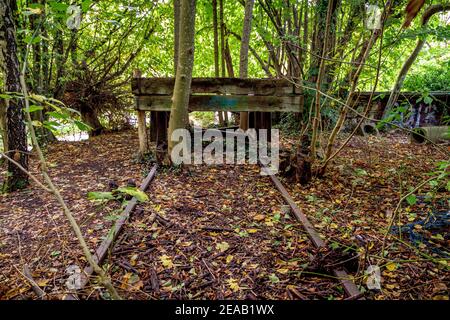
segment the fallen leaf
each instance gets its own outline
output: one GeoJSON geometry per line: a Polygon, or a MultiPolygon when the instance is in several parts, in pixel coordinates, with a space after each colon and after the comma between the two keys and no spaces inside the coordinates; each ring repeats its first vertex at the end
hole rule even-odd
{"type": "Polygon", "coordinates": [[[216,249],[217,249],[222,252],[224,252],[229,249],[229,244],[226,242],[222,242],[217,244],[216,245],[216,249]]]}

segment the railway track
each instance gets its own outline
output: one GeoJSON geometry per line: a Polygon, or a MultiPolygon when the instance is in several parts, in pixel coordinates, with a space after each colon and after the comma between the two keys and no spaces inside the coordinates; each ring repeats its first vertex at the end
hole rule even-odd
{"type": "MultiPolygon", "coordinates": [[[[269,175],[272,182],[284,200],[289,206],[292,213],[300,223],[314,247],[320,250],[327,248],[327,245],[320,235],[310,222],[307,217],[298,206],[280,180],[275,175],[269,175]]],[[[127,207],[119,220],[113,228],[115,232],[110,232],[110,236],[103,242],[97,250],[95,257],[100,264],[115,243],[113,243],[123,226],[133,210],[136,204],[136,200],[132,200],[127,207]]],[[[363,295],[353,281],[350,275],[342,268],[340,267],[332,269],[333,275],[341,284],[347,298],[347,300],[364,299],[363,295]]],[[[145,191],[152,180],[156,172],[156,165],[144,181],[141,187],[141,191],[145,191]]],[[[83,278],[82,287],[86,286],[93,272],[90,267],[86,267],[84,270],[85,277],[83,278]]],[[[66,299],[76,299],[76,295],[68,295],[66,299]]],[[[261,170],[270,170],[260,163],[261,170]]]]}

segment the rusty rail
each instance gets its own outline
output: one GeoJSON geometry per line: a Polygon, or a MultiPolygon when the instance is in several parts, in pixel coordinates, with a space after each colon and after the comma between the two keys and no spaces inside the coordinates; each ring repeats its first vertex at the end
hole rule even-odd
{"type": "MultiPolygon", "coordinates": [[[[101,264],[123,227],[126,221],[128,220],[137,204],[137,200],[134,196],[128,203],[125,209],[109,232],[107,237],[105,238],[97,249],[93,257],[94,260],[99,264],[101,264]]],[[[157,169],[157,165],[154,165],[145,179],[142,183],[140,187],[140,191],[146,191],[156,174],[157,169]]],[[[94,271],[91,266],[86,266],[83,271],[80,288],[76,290],[82,290],[88,283],[94,271]]],[[[64,297],[64,300],[75,300],[77,299],[75,294],[69,294],[64,297]]]]}

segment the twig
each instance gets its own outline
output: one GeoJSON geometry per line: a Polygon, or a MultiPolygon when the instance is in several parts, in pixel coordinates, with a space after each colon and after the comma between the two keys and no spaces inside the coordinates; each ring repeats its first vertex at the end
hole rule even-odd
{"type": "Polygon", "coordinates": [[[302,300],[310,300],[309,298],[299,292],[293,287],[288,286],[288,290],[294,294],[295,295],[302,300]]]}
{"type": "Polygon", "coordinates": [[[233,232],[233,230],[229,228],[223,227],[216,227],[210,226],[207,226],[200,228],[205,231],[220,232],[233,232]]]}
{"type": "Polygon", "coordinates": [[[14,267],[30,284],[33,290],[40,299],[42,299],[46,294],[39,286],[34,280],[29,269],[27,265],[24,265],[23,270],[23,274],[15,265],[14,267]]]}
{"type": "Polygon", "coordinates": [[[202,261],[205,266],[207,269],[209,273],[210,273],[214,280],[217,280],[215,276],[204,259],[202,257],[202,261]]]}

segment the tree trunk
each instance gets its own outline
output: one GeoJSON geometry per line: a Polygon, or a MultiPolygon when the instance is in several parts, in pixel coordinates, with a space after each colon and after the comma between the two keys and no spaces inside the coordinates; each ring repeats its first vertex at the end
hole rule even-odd
{"type": "Polygon", "coordinates": [[[65,74],[64,48],[64,44],[62,32],[59,29],[56,34],[55,43],[55,47],[56,55],[55,59],[56,67],[56,73],[55,84],[53,93],[53,97],[56,99],[61,100],[65,90],[65,81],[63,78],[65,74]]]}
{"type": "MultiPolygon", "coordinates": [[[[4,39],[0,39],[1,42],[0,47],[0,58],[6,67],[6,90],[10,92],[21,92],[19,64],[17,50],[15,23],[13,16],[13,9],[11,6],[13,2],[5,0],[0,0],[0,34],[3,34],[4,39]]],[[[16,100],[12,99],[7,102],[6,119],[8,152],[12,158],[27,170],[28,168],[27,140],[22,100],[16,100]]],[[[10,161],[8,164],[8,176],[6,180],[6,189],[11,192],[28,186],[28,175],[22,171],[10,161]]]]}
{"type": "MultiPolygon", "coordinates": [[[[221,68],[222,74],[221,72],[222,77],[226,77],[225,56],[225,27],[223,15],[224,15],[223,0],[219,0],[219,15],[220,35],[220,43],[221,63],[221,68]]],[[[224,111],[224,120],[227,125],[229,122],[228,116],[228,112],[224,111]]]]}
{"type": "MultiPolygon", "coordinates": [[[[217,7],[217,0],[212,0],[213,14],[213,21],[214,43],[214,58],[215,76],[217,79],[220,75],[219,64],[219,47],[218,32],[218,28],[217,7]]],[[[219,111],[218,112],[219,124],[220,126],[224,126],[224,117],[223,112],[219,111]]]]}
{"type": "MultiPolygon", "coordinates": [[[[426,40],[423,36],[417,42],[415,49],[404,63],[398,75],[395,83],[386,106],[384,110],[389,110],[395,103],[398,98],[401,89],[405,78],[409,70],[419,54],[426,40]]],[[[433,15],[437,13],[445,11],[450,10],[450,4],[442,5],[438,5],[433,5],[426,9],[422,17],[422,26],[425,26],[433,15]]]]}
{"type": "Polygon", "coordinates": [[[2,138],[2,146],[3,144],[2,152],[8,150],[7,143],[7,137],[6,118],[6,109],[7,107],[6,102],[4,99],[0,99],[0,134],[2,138]]]}
{"type": "MultiPolygon", "coordinates": [[[[43,63],[43,53],[46,54],[48,53],[43,52],[43,47],[41,41],[32,44],[33,61],[32,70],[33,81],[32,84],[32,91],[37,94],[45,94],[44,87],[44,69],[47,63],[43,63]]],[[[57,140],[53,133],[48,129],[44,127],[36,127],[36,133],[38,140],[41,144],[46,144],[57,140]]],[[[39,34],[43,31],[38,19],[37,15],[31,15],[30,17],[31,29],[33,32],[39,29],[39,34]]],[[[42,110],[36,111],[31,114],[33,120],[41,122],[45,121],[47,117],[46,114],[46,109],[42,110]]],[[[35,0],[34,3],[39,4],[41,3],[41,0],[35,0]]]]}
{"type": "Polygon", "coordinates": [[[174,76],[175,76],[177,72],[177,68],[179,52],[179,44],[180,24],[180,9],[181,11],[180,4],[180,0],[174,0],[174,57],[173,55],[174,61],[174,76]]]}
{"type": "Polygon", "coordinates": [[[103,133],[104,129],[104,128],[101,124],[98,118],[97,112],[92,108],[86,105],[80,110],[82,121],[88,125],[92,128],[89,132],[89,137],[97,136],[103,133]]]}
{"type": "MultiPolygon", "coordinates": [[[[6,88],[6,60],[5,62],[6,54],[6,35],[3,31],[4,27],[4,17],[5,11],[0,11],[0,17],[3,20],[0,20],[0,74],[2,77],[1,81],[4,85],[4,87],[0,88],[0,93],[4,92],[6,88]]],[[[6,114],[7,106],[6,100],[0,98],[0,133],[2,137],[3,149],[2,151],[8,151],[7,142],[6,114]]],[[[1,10],[5,10],[2,6],[0,9],[1,10]]]]}
{"type": "Polygon", "coordinates": [[[195,15],[196,0],[181,0],[180,28],[179,43],[179,51],[177,69],[173,94],[171,111],[169,123],[168,145],[169,157],[173,148],[178,142],[171,139],[172,133],[177,129],[182,128],[186,128],[186,123],[188,123],[188,107],[191,83],[194,58],[195,15]]]}
{"type": "MultiPolygon", "coordinates": [[[[244,22],[242,36],[240,51],[240,65],[239,74],[240,78],[247,78],[248,74],[248,56],[251,28],[254,0],[246,0],[245,5],[244,22]]],[[[248,112],[240,112],[240,129],[246,131],[249,126],[249,117],[248,112]]]]}

